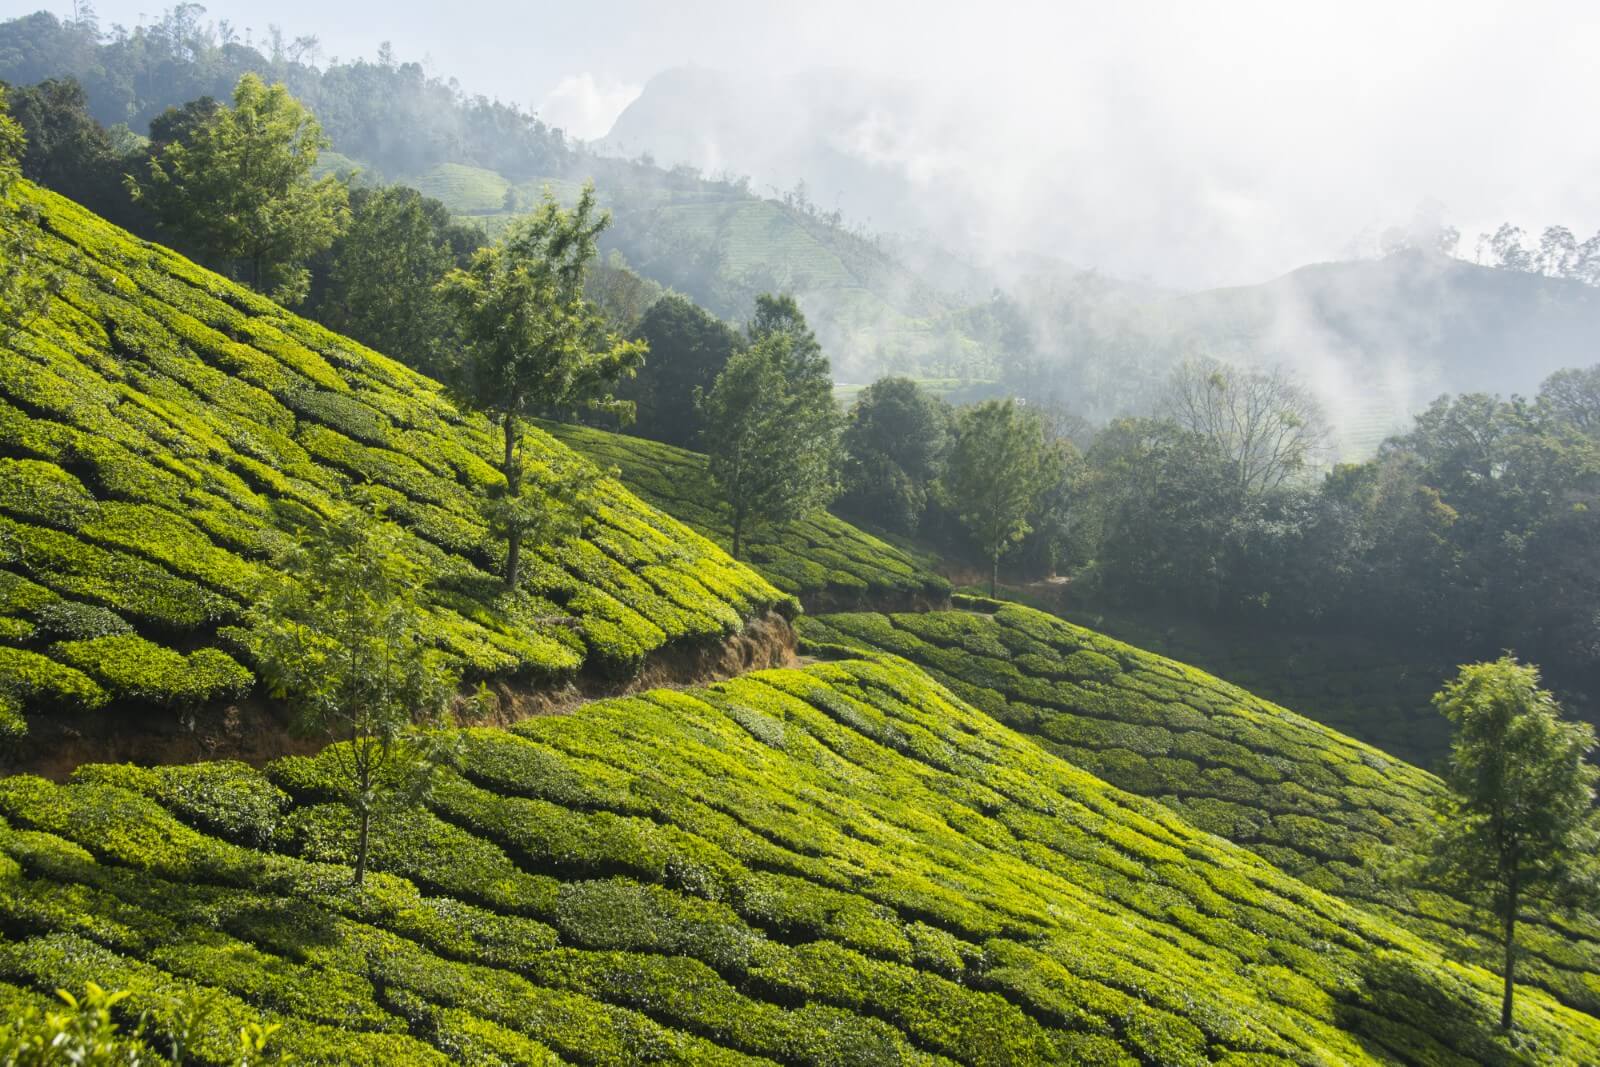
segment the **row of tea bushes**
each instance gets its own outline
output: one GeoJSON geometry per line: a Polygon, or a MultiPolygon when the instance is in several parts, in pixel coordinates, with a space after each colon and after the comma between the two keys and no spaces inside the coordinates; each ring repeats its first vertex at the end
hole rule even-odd
{"type": "MultiPolygon", "coordinates": [[[[1433,776],[1194,668],[1149,653],[1024,606],[962,598],[979,609],[915,614],[842,614],[802,619],[802,638],[811,643],[891,653],[916,663],[969,702],[1033,738],[1047,750],[1130,792],[1157,799],[1196,826],[1230,839],[1311,885],[1379,910],[1466,960],[1495,966],[1500,951],[1487,919],[1456,900],[1409,886],[1389,876],[1428,816],[1430,800],[1442,786],[1433,776]]],[[[1528,913],[1518,974],[1585,1010],[1600,1011],[1600,926],[1528,913]]]]}
{"type": "MultiPolygon", "coordinates": [[[[919,602],[942,602],[949,596],[950,584],[909,553],[863,531],[821,509],[804,519],[754,531],[747,538],[746,560],[776,586],[817,606],[910,606],[919,602]]],[[[621,480],[632,492],[728,549],[732,542],[726,509],[715,496],[703,455],[654,441],[586,427],[550,423],[543,427],[559,440],[603,467],[619,470],[621,480]]]]}
{"type": "MultiPolygon", "coordinates": [[[[365,498],[402,532],[402,548],[431,579],[423,597],[431,634],[468,676],[557,676],[592,662],[623,673],[669,641],[718,638],[789,598],[706,540],[609,481],[581,538],[543,548],[531,564],[532,590],[506,596],[494,577],[504,550],[488,532],[481,505],[503,480],[494,468],[495,444],[486,422],[457,411],[439,385],[153,245],[138,241],[67,201],[23,183],[14,194],[36,211],[40,252],[62,284],[46,311],[0,339],[0,730],[19,731],[26,717],[131,702],[182,707],[235,697],[253,685],[248,641],[229,637],[278,552],[301,526],[365,498]]],[[[529,434],[530,483],[544,488],[583,459],[541,431],[529,434]]]]}
{"type": "Polygon", "coordinates": [[[588,705],[573,714],[460,733],[460,759],[418,807],[379,818],[370,880],[361,892],[350,886],[351,828],[336,751],[284,759],[260,771],[231,762],[159,769],[86,765],[65,785],[26,776],[0,780],[0,999],[93,980],[131,990],[130,1012],[154,1011],[186,981],[220,991],[219,1034],[247,1013],[281,1024],[279,1048],[303,1063],[1289,1064],[1593,1062],[1600,1053],[1600,1023],[1534,990],[1522,996],[1515,1039],[1497,1035],[1495,976],[1447,961],[1437,949],[1380,917],[1312,888],[1152,802],[1109,786],[993,720],[903,662],[884,659],[763,672],[695,691],[662,691],[588,705]]]}

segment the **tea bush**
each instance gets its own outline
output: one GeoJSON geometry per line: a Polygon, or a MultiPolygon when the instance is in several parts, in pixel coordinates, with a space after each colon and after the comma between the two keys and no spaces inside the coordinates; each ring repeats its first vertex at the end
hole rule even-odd
{"type": "MultiPolygon", "coordinates": [[[[0,342],[0,729],[16,732],[28,718],[111,705],[189,706],[233,700],[254,686],[249,636],[236,630],[273,557],[305,522],[355,498],[378,505],[430,580],[421,593],[437,645],[468,677],[562,677],[589,661],[623,674],[666,643],[720,638],[769,608],[792,609],[790,598],[677,521],[642,503],[616,482],[602,482],[600,507],[579,538],[546,551],[527,592],[506,597],[493,577],[502,551],[481,514],[486,496],[501,485],[490,426],[455,409],[437,384],[191,264],[168,250],[140,242],[58,196],[23,183],[12,193],[35,211],[39,252],[63,275],[62,289],[43,314],[0,342]]],[[[534,493],[582,458],[537,430],[526,444],[534,493]]]]}
{"type": "MultiPolygon", "coordinates": [[[[1356,903],[1311,887],[1151,800],[1120,791],[999,723],[903,661],[883,657],[756,673],[699,690],[652,692],[520,722],[515,731],[462,730],[460,769],[446,771],[418,809],[379,821],[367,885],[353,888],[336,748],[255,770],[232,763],[179,768],[83,767],[65,785],[29,777],[0,778],[0,1007],[88,978],[131,991],[127,1007],[161,1032],[171,992],[190,982],[218,993],[218,1033],[202,1038],[202,1058],[220,1054],[226,1030],[246,1016],[281,1025],[273,1044],[302,1063],[1152,1064],[1585,1063],[1600,1057],[1600,1023],[1536,989],[1525,992],[1514,1038],[1496,1030],[1497,979],[1356,903]]],[[[969,620],[932,619],[929,631],[979,644],[1006,634],[967,633],[969,620]]],[[[1127,651],[1098,643],[1088,650],[1128,668],[1127,651]]]]}

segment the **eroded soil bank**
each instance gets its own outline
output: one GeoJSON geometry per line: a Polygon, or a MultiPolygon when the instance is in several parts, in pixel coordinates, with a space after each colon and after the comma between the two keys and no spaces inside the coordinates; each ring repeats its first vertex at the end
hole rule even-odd
{"type": "MultiPolygon", "coordinates": [[[[62,781],[81,763],[130,763],[148,765],[231,759],[259,765],[285,755],[315,753],[329,740],[296,736],[284,705],[264,699],[251,698],[187,713],[144,707],[101,708],[88,717],[30,718],[27,737],[0,742],[0,774],[31,773],[62,781]]],[[[503,726],[534,715],[567,713],[590,701],[651,689],[700,686],[753,671],[797,663],[797,638],[787,619],[774,611],[750,620],[740,632],[712,641],[679,642],[659,649],[624,679],[586,670],[555,684],[503,682],[491,686],[498,708],[473,723],[503,726]]]]}

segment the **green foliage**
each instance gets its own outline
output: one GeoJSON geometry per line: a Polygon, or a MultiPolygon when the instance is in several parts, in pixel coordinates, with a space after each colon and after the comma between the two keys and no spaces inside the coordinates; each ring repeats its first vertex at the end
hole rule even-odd
{"type": "Polygon", "coordinates": [[[687,527],[646,506],[546,434],[527,430],[522,506],[532,515],[556,514],[573,484],[588,485],[596,503],[531,553],[523,589],[507,595],[491,575],[504,566],[486,518],[503,483],[491,428],[453,406],[441,387],[160,248],[141,245],[76,206],[23,182],[10,195],[32,214],[23,224],[42,255],[69,279],[46,311],[0,343],[0,718],[12,733],[28,718],[141,700],[182,707],[231,699],[256,684],[246,606],[296,532],[364,500],[382,506],[392,564],[427,576],[416,594],[427,642],[449,669],[471,678],[560,678],[587,661],[622,669],[670,640],[720,638],[786,598],[687,527]]]}
{"type": "Polygon", "coordinates": [[[416,369],[431,373],[440,363],[440,346],[450,331],[449,313],[435,287],[449,270],[462,265],[481,241],[475,230],[453,223],[444,205],[402,185],[376,189],[358,188],[350,191],[350,224],[329,248],[325,281],[313,298],[317,320],[375,349],[393,355],[416,369]]]}
{"type": "Polygon", "coordinates": [[[843,494],[838,504],[840,512],[906,535],[915,534],[927,504],[928,491],[942,471],[953,428],[953,414],[950,408],[909,378],[882,378],[864,389],[850,411],[842,439],[844,455],[843,494]]]}
{"type": "Polygon", "coordinates": [[[501,424],[503,443],[501,464],[507,507],[500,509],[507,545],[504,579],[507,590],[518,588],[522,543],[527,534],[543,532],[539,515],[529,513],[522,500],[522,420],[531,413],[566,412],[576,408],[631,414],[631,405],[611,395],[617,379],[633,373],[646,352],[642,343],[622,340],[608,329],[603,314],[584,294],[586,271],[595,254],[595,239],[610,220],[596,209],[592,184],[570,213],[548,196],[538,212],[514,226],[496,245],[476,251],[468,265],[450,272],[440,283],[439,291],[453,312],[460,349],[450,373],[465,403],[490,414],[501,424]]]}
{"type": "MultiPolygon", "coordinates": [[[[925,562],[840,520],[823,509],[802,518],[748,534],[747,562],[781,590],[812,603],[850,604],[940,600],[948,594],[949,584],[930,570],[925,562]]],[[[720,546],[732,545],[727,515],[710,482],[703,455],[642,439],[574,425],[543,423],[540,428],[602,467],[614,469],[630,490],[720,546]]],[[[619,552],[631,542],[616,538],[619,552]]]]}
{"type": "Polygon", "coordinates": [[[1153,803],[1112,788],[989,718],[904,663],[882,659],[761,672],[700,691],[653,691],[499,729],[460,731],[461,761],[416,808],[378,830],[365,892],[353,891],[338,750],[280,761],[268,770],[288,799],[245,770],[85,768],[67,785],[31,778],[0,779],[0,952],[0,1005],[94,977],[128,991],[127,1018],[147,1012],[160,1049],[185,1028],[179,1001],[211,1005],[192,1039],[197,1061],[228,1062],[248,1021],[278,1026],[266,1050],[297,1062],[870,1063],[1170,1063],[1589,1062],[1600,1049],[1600,1024],[1530,991],[1515,1040],[1493,1027],[1495,980],[1370,913],[1313,889],[1153,803]],[[211,836],[219,827],[268,823],[282,813],[272,834],[211,836]]]}
{"type": "Polygon", "coordinates": [[[437,726],[459,681],[427,646],[413,590],[425,579],[419,568],[400,566],[394,533],[355,511],[311,534],[277,562],[285,577],[266,589],[251,610],[252,648],[271,696],[287,699],[296,712],[298,728],[307,734],[337,740],[346,793],[359,824],[354,878],[361,885],[367,865],[370,822],[375,812],[428,770],[428,740],[415,732],[418,724],[437,726]]]}
{"type": "Polygon", "coordinates": [[[686,448],[696,446],[705,430],[698,399],[710,393],[723,369],[742,343],[739,333],[686,298],[672,294],[655,301],[642,316],[636,335],[648,345],[649,356],[636,378],[625,386],[622,394],[636,405],[636,419],[631,431],[643,437],[686,448]]]}
{"type": "Polygon", "coordinates": [[[65,990],[57,991],[62,1007],[48,1012],[35,1008],[11,1020],[0,1032],[0,1062],[12,1067],[52,1067],[56,1065],[81,1065],[85,1067],[136,1067],[157,1062],[153,1053],[138,1037],[121,1034],[112,1012],[127,996],[126,991],[109,992],[89,981],[80,999],[65,990]]]}
{"type": "Polygon", "coordinates": [[[963,410],[958,417],[955,439],[941,483],[944,498],[971,533],[991,566],[990,595],[995,595],[1000,557],[1031,530],[1027,520],[1040,494],[1060,477],[1053,452],[1046,445],[1041,418],[1010,400],[984,402],[963,410]]]}
{"type": "Polygon", "coordinates": [[[758,300],[749,346],[730,357],[702,405],[710,479],[727,506],[731,531],[731,553],[740,559],[745,534],[750,530],[797,519],[826,505],[837,492],[834,477],[837,455],[838,420],[827,363],[792,298],[765,295],[758,300]]]}
{"type": "Polygon", "coordinates": [[[1517,921],[1525,902],[1592,908],[1600,905],[1600,813],[1595,807],[1600,770],[1586,760],[1596,743],[1592,725],[1563,722],[1555,698],[1539,686],[1538,670],[1507,655],[1496,661],[1465,666],[1436,696],[1435,704],[1457,731],[1445,779],[1451,790],[1437,801],[1438,820],[1425,873],[1488,905],[1504,931],[1504,992],[1501,1027],[1512,1027],[1517,921]]]}
{"type": "MultiPolygon", "coordinates": [[[[1311,885],[1380,912],[1459,957],[1487,967],[1500,967],[1499,937],[1465,899],[1415,887],[1399,875],[1446,792],[1435,777],[1202,672],[1022,606],[958,598],[975,610],[892,615],[844,614],[801,619],[803,644],[867,649],[905,657],[1002,722],[1031,736],[1041,747],[1128,791],[1160,801],[1199,828],[1235,841],[1311,885]]],[[[1548,910],[1528,914],[1522,978],[1589,1012],[1599,1010],[1594,977],[1600,974],[1600,926],[1590,917],[1563,918],[1548,910]]]]}
{"type": "Polygon", "coordinates": [[[298,303],[306,294],[310,280],[304,261],[327,247],[348,222],[347,193],[337,177],[310,178],[319,152],[330,144],[313,115],[280,83],[269,86],[254,74],[245,74],[234,88],[231,107],[219,106],[185,129],[179,138],[165,142],[152,130],[158,149],[150,161],[148,178],[129,178],[135,199],[146,203],[162,224],[214,262],[236,264],[254,288],[284,303],[298,303]]]}

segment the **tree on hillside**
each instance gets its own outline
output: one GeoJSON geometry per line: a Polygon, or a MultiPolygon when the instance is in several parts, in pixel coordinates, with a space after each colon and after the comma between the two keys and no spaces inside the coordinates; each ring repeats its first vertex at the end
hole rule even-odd
{"type": "Polygon", "coordinates": [[[779,330],[765,334],[731,357],[701,407],[711,479],[728,507],[732,530],[732,555],[740,559],[747,534],[756,527],[793,520],[825,505],[833,497],[839,421],[826,359],[795,352],[801,345],[794,332],[779,330]]]}
{"type": "Polygon", "coordinates": [[[586,269],[595,255],[595,240],[610,218],[597,210],[593,184],[586,186],[574,210],[566,211],[548,194],[537,212],[517,222],[499,243],[476,251],[467,267],[451,271],[440,284],[440,292],[452,310],[459,347],[449,377],[467,405],[490,414],[501,424],[504,486],[500,513],[507,549],[503,577],[508,590],[518,586],[522,540],[545,521],[542,503],[525,500],[521,443],[523,418],[536,414],[566,414],[577,408],[612,412],[624,418],[632,416],[632,404],[613,396],[618,380],[635,372],[647,351],[643,342],[623,340],[608,328],[603,313],[585,295],[586,269]]]}
{"type": "Polygon", "coordinates": [[[34,86],[11,90],[11,110],[27,134],[27,149],[21,159],[23,176],[65,196],[125,228],[136,228],[146,220],[141,210],[131,202],[124,180],[125,173],[134,163],[124,148],[89,112],[86,93],[78,82],[70,78],[46,80],[34,86]]]}
{"type": "Polygon", "coordinates": [[[311,176],[321,150],[329,143],[315,117],[280,84],[269,86],[254,74],[245,74],[235,87],[232,106],[200,107],[163,125],[152,124],[153,149],[146,178],[129,177],[129,189],[164,225],[203,256],[242,275],[252,287],[285,303],[297,303],[306,295],[310,279],[304,261],[328,247],[349,221],[345,184],[331,175],[315,181],[311,176]]]}
{"type": "Polygon", "coordinates": [[[1540,687],[1538,670],[1507,655],[1493,662],[1467,665],[1434,698],[1435,706],[1454,724],[1455,733],[1445,779],[1450,790],[1440,798],[1435,830],[1423,867],[1424,874],[1451,889],[1488,906],[1500,924],[1503,953],[1501,1028],[1512,1028],[1517,925],[1520,909],[1535,902],[1560,907],[1600,904],[1600,866],[1594,854],[1600,847],[1600,817],[1594,806],[1600,771],[1585,758],[1595,747],[1594,729],[1586,723],[1565,722],[1554,696],[1540,687]]]}
{"type": "Polygon", "coordinates": [[[710,393],[719,375],[742,342],[736,330],[682,296],[672,294],[660,298],[645,312],[637,333],[649,346],[650,358],[625,393],[637,403],[637,420],[633,433],[682,447],[694,447],[704,426],[697,406],[699,398],[710,393]]]}
{"type": "Polygon", "coordinates": [[[928,489],[940,474],[949,445],[953,414],[948,406],[909,379],[889,377],[874,382],[863,391],[849,413],[843,435],[843,493],[839,502],[840,511],[881,527],[907,534],[915,533],[926,506],[928,489]]]}
{"type": "Polygon", "coordinates": [[[999,562],[1003,555],[1032,529],[1027,521],[1039,495],[1061,476],[1053,461],[1058,454],[1047,445],[1041,419],[1013,399],[987,401],[967,408],[958,413],[956,437],[940,484],[944,499],[975,539],[990,566],[990,594],[997,593],[999,562]]]}
{"type": "Polygon", "coordinates": [[[429,734],[420,727],[442,724],[457,679],[443,667],[424,630],[424,618],[413,596],[424,576],[402,555],[396,534],[353,508],[348,514],[300,541],[283,556],[247,619],[247,637],[264,683],[272,695],[291,702],[300,731],[337,742],[328,751],[347,788],[347,801],[357,824],[355,884],[364,882],[373,817],[424,782],[433,757],[429,734]]]}
{"type": "Polygon", "coordinates": [[[630,268],[620,251],[612,249],[608,255],[597,259],[591,266],[586,279],[585,290],[587,296],[601,309],[612,329],[622,336],[637,336],[646,313],[666,292],[659,283],[640,275],[630,268]]]}
{"type": "Polygon", "coordinates": [[[316,315],[323,323],[413,367],[429,371],[435,368],[437,349],[450,331],[451,314],[436,286],[449,271],[465,264],[482,241],[478,230],[455,223],[443,204],[402,185],[373,189],[360,188],[350,191],[350,226],[329,248],[324,280],[315,296],[316,315]]]}
{"type": "Polygon", "coordinates": [[[1542,385],[1537,400],[1541,407],[1553,421],[1564,424],[1590,437],[1600,437],[1600,363],[1584,369],[1572,368],[1560,370],[1549,376],[1542,385]]]}
{"type": "Polygon", "coordinates": [[[1280,368],[1265,371],[1246,369],[1210,360],[1190,360],[1175,368],[1165,400],[1166,414],[1186,430],[1201,435],[1230,466],[1237,488],[1248,498],[1261,498],[1314,466],[1328,442],[1328,428],[1316,397],[1280,368]]]}

